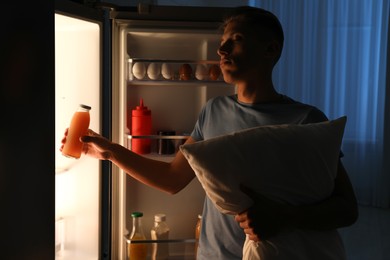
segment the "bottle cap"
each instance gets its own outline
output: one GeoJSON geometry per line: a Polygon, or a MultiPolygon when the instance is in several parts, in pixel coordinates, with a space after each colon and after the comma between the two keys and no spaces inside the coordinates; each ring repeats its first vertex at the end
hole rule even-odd
{"type": "Polygon", "coordinates": [[[91,110],[91,107],[87,105],[83,104],[78,105],[82,108],[89,110],[91,110]]]}
{"type": "Polygon", "coordinates": [[[141,212],[134,212],[130,215],[135,218],[140,217],[144,216],[143,215],[143,213],[141,212]]]}
{"type": "Polygon", "coordinates": [[[161,222],[166,220],[166,215],[164,214],[156,214],[154,217],[155,222],[161,222]]]}
{"type": "Polygon", "coordinates": [[[138,106],[136,106],[136,108],[132,110],[132,115],[135,116],[146,116],[151,115],[151,110],[149,110],[147,106],[144,106],[142,97],[140,100],[140,105],[138,106]]]}

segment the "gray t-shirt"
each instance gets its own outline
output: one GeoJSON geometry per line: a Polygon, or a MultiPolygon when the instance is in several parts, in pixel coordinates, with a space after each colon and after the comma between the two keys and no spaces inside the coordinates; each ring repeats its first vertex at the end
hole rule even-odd
{"type": "MultiPolygon", "coordinates": [[[[236,95],[230,96],[222,96],[209,100],[201,112],[191,136],[195,141],[206,140],[218,136],[252,127],[266,125],[315,123],[327,120],[327,117],[320,110],[315,107],[295,101],[287,96],[283,96],[278,102],[255,104],[247,104],[239,102],[236,95]]],[[[245,234],[234,219],[234,216],[220,213],[210,200],[206,196],[202,216],[202,227],[197,259],[228,259],[230,260],[242,258],[242,252],[245,239],[245,234]]]]}

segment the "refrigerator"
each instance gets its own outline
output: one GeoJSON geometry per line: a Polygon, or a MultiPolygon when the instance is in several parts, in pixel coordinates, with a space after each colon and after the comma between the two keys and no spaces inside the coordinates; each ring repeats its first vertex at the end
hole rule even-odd
{"type": "MultiPolygon", "coordinates": [[[[229,95],[235,93],[235,86],[226,84],[218,73],[219,57],[216,52],[220,42],[219,26],[223,16],[230,9],[219,7],[194,7],[160,6],[142,4],[132,7],[120,7],[102,4],[92,7],[68,1],[55,1],[55,82],[56,148],[61,145],[61,140],[73,114],[80,103],[92,106],[90,128],[113,141],[131,149],[132,140],[139,138],[151,141],[151,152],[142,156],[169,162],[191,133],[201,109],[210,98],[220,95],[229,95]],[[152,114],[152,134],[145,136],[133,136],[131,130],[131,111],[137,107],[141,98],[152,114]],[[171,152],[164,152],[161,147],[170,144],[171,152]],[[160,135],[165,131],[169,135],[160,135]]],[[[131,242],[128,238],[132,228],[131,213],[135,211],[143,212],[142,222],[148,245],[148,259],[151,259],[150,231],[154,222],[154,214],[165,213],[170,232],[168,241],[157,241],[169,245],[170,259],[195,259],[195,228],[198,217],[201,213],[205,194],[199,182],[195,179],[179,193],[171,195],[149,187],[131,178],[122,170],[107,161],[99,161],[84,155],[78,160],[66,158],[56,149],[55,248],[56,259],[127,259],[127,249],[131,242]]]]}

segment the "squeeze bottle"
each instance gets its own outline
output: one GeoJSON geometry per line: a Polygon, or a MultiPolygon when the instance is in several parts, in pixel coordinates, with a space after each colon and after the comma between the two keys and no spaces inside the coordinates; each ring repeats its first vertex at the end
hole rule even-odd
{"type": "MultiPolygon", "coordinates": [[[[138,240],[145,240],[146,238],[144,234],[142,223],[142,219],[143,213],[141,212],[134,212],[130,215],[132,216],[133,224],[132,231],[129,237],[131,241],[138,240]]],[[[147,256],[147,244],[145,243],[130,243],[128,246],[128,258],[131,260],[145,260],[147,256]]]]}
{"type": "MultiPolygon", "coordinates": [[[[170,230],[166,222],[166,215],[164,214],[156,214],[154,217],[154,227],[152,227],[151,232],[151,239],[154,240],[168,240],[169,238],[169,232],[170,230]]],[[[167,260],[169,257],[169,245],[170,244],[162,242],[164,243],[153,243],[152,246],[152,260],[167,260]]]]}
{"type": "Polygon", "coordinates": [[[197,256],[197,252],[199,245],[199,241],[201,229],[202,214],[201,216],[199,213],[195,228],[195,240],[196,238],[195,247],[195,259],[197,256]]]}
{"type": "Polygon", "coordinates": [[[80,103],[78,110],[74,114],[71,120],[70,125],[68,129],[68,134],[62,152],[62,154],[68,157],[76,158],[76,159],[80,158],[82,150],[83,144],[79,139],[82,136],[87,134],[88,129],[90,121],[90,116],[89,111],[91,107],[80,103]]]}
{"type": "Polygon", "coordinates": [[[133,138],[131,140],[131,150],[136,153],[141,154],[146,154],[151,152],[151,139],[143,137],[144,138],[137,138],[137,136],[146,136],[151,135],[152,131],[152,124],[151,111],[143,104],[143,100],[141,97],[140,101],[140,105],[135,107],[132,111],[132,115],[131,134],[133,138]]]}

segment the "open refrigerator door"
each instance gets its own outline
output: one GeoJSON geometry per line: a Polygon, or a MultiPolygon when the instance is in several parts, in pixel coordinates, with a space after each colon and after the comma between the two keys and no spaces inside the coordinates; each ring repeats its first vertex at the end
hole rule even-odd
{"type": "Polygon", "coordinates": [[[101,169],[99,161],[83,155],[78,159],[67,158],[60,153],[61,142],[66,128],[68,128],[73,114],[80,104],[86,104],[92,107],[90,114],[90,128],[99,131],[101,127],[100,95],[101,91],[100,62],[100,28],[99,24],[55,13],[55,144],[55,164],[56,168],[55,187],[55,245],[56,259],[78,259],[83,260],[99,258],[99,250],[100,192],[100,175],[101,169]]]}

